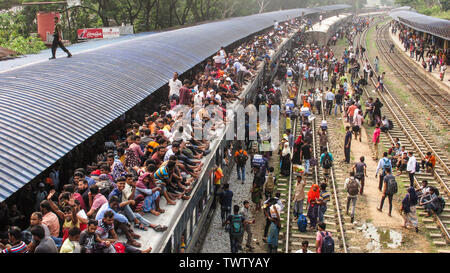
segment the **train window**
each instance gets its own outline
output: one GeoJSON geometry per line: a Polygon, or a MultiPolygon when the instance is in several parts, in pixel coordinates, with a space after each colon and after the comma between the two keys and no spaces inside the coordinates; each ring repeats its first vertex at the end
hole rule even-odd
{"type": "MultiPolygon", "coordinates": [[[[208,197],[211,193],[211,186],[213,182],[211,182],[211,178],[209,182],[208,180],[207,186],[207,190],[205,191],[208,193],[208,197]]],[[[212,176],[214,175],[213,173],[212,176]]]]}
{"type": "Polygon", "coordinates": [[[172,235],[166,245],[163,251],[163,253],[171,253],[174,248],[174,244],[173,235],[172,235]]]}
{"type": "Polygon", "coordinates": [[[191,232],[192,218],[192,214],[187,223],[186,230],[185,239],[186,243],[190,243],[189,242],[191,238],[191,232]]]}
{"type": "Polygon", "coordinates": [[[216,165],[217,165],[219,166],[222,160],[222,157],[221,152],[222,152],[220,148],[219,148],[216,153],[216,165]]]}
{"type": "Polygon", "coordinates": [[[205,207],[206,207],[207,199],[207,194],[205,191],[202,198],[202,207],[200,212],[202,212],[205,207]]]}
{"type": "Polygon", "coordinates": [[[192,216],[194,229],[195,229],[195,228],[197,224],[198,219],[197,214],[197,209],[198,211],[197,207],[194,207],[192,216]]]}

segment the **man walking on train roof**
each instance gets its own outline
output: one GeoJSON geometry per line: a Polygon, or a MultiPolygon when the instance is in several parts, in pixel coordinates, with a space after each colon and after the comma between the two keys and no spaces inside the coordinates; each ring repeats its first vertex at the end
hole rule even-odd
{"type": "Polygon", "coordinates": [[[60,23],[59,24],[59,19],[58,17],[54,17],[55,27],[53,37],[54,35],[54,38],[52,44],[52,57],[48,59],[51,59],[49,60],[56,59],[55,55],[57,50],[58,46],[65,52],[69,55],[67,55],[68,58],[72,57],[72,55],[64,46],[62,42],[62,27],[60,23]]]}

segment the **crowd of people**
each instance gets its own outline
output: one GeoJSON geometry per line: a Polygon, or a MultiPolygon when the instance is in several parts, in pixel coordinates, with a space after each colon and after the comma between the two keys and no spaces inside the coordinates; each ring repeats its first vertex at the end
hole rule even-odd
{"type": "MultiPolygon", "coordinates": [[[[411,58],[415,58],[418,63],[422,60],[422,67],[429,72],[438,69],[441,81],[443,81],[450,55],[450,50],[448,49],[444,50],[435,45],[433,36],[428,34],[426,38],[420,35],[418,31],[411,30],[404,25],[397,22],[391,22],[391,31],[394,35],[398,33],[398,37],[404,47],[405,52],[409,52],[411,58]]],[[[391,47],[393,49],[393,43],[391,47]]]]}
{"type": "Polygon", "coordinates": [[[115,137],[115,141],[108,143],[106,151],[98,155],[95,164],[76,169],[69,181],[61,181],[60,177],[54,173],[33,190],[30,184],[26,185],[22,195],[30,205],[23,212],[14,204],[0,203],[0,248],[4,252],[44,252],[48,253],[63,252],[101,253],[128,252],[151,252],[151,247],[141,250],[140,236],[134,230],[146,230],[150,228],[158,232],[164,232],[168,227],[158,223],[158,216],[166,212],[167,207],[190,199],[193,188],[202,172],[204,167],[201,159],[210,153],[211,140],[219,129],[224,127],[226,105],[242,99],[241,95],[247,82],[254,79],[261,63],[269,63],[269,69],[273,69],[270,56],[283,40],[299,26],[298,20],[293,19],[287,22],[277,23],[274,29],[251,38],[241,45],[228,51],[222,47],[215,56],[205,62],[204,69],[181,81],[176,72],[169,81],[169,91],[167,103],[163,104],[153,113],[143,113],[143,122],[133,122],[123,127],[124,135],[115,137]],[[209,135],[199,139],[194,137],[195,126],[203,128],[214,115],[221,116],[223,121],[205,130],[209,135]],[[208,113],[204,108],[209,105],[219,106],[217,113],[208,113]],[[145,214],[153,214],[155,220],[149,221],[145,214]],[[126,241],[119,239],[118,231],[125,235],[126,241]],[[184,123],[183,118],[193,122],[184,123]]]}
{"type": "MultiPolygon", "coordinates": [[[[314,158],[312,124],[314,119],[333,115],[346,121],[344,145],[345,163],[350,164],[352,139],[361,141],[361,128],[364,123],[375,127],[372,139],[374,146],[374,160],[379,161],[376,172],[382,197],[378,210],[382,211],[384,202],[387,197],[391,216],[393,197],[398,191],[395,177],[407,172],[410,179],[410,186],[401,206],[405,218],[404,226],[411,225],[419,232],[415,206],[423,205],[429,215],[442,209],[443,200],[436,188],[423,181],[420,189],[414,188],[415,174],[422,168],[431,173],[434,169],[437,159],[430,151],[421,162],[397,140],[380,160],[378,154],[381,132],[392,130],[392,122],[380,113],[383,105],[379,99],[367,98],[364,114],[361,102],[362,90],[374,73],[365,55],[365,47],[352,45],[356,35],[369,26],[372,19],[356,16],[350,21],[338,28],[327,45],[304,44],[305,30],[312,27],[311,21],[293,19],[283,23],[274,22],[274,28],[263,34],[258,35],[229,51],[222,47],[216,55],[206,61],[202,70],[181,81],[176,71],[170,80],[167,103],[163,104],[153,113],[143,113],[143,121],[127,124],[122,135],[107,145],[107,150],[98,155],[95,163],[76,169],[70,179],[62,181],[55,172],[34,189],[29,183],[23,190],[21,209],[15,204],[0,203],[0,251],[6,253],[149,253],[153,249],[149,246],[143,250],[136,230],[164,232],[169,228],[156,220],[169,207],[188,200],[204,169],[202,159],[211,152],[212,140],[226,124],[226,106],[242,99],[246,84],[255,78],[262,63],[267,63],[266,70],[273,71],[278,64],[271,60],[271,55],[287,36],[295,32],[293,47],[282,52],[277,81],[266,77],[255,98],[255,106],[266,105],[269,110],[276,105],[282,106],[282,119],[285,129],[278,152],[280,159],[280,176],[290,176],[291,165],[299,165],[293,196],[293,216],[298,222],[300,231],[305,232],[309,221],[309,231],[316,231],[316,253],[334,252],[334,241],[323,220],[332,194],[327,189],[335,158],[327,147],[329,133],[326,119],[321,120],[319,133],[320,158],[314,158]],[[306,181],[314,165],[323,169],[323,181],[311,185],[310,190],[305,193],[306,181]],[[336,55],[331,47],[339,39],[347,39],[349,47],[336,55]],[[293,125],[299,118],[301,127],[299,135],[294,136],[293,125]],[[200,128],[207,134],[200,139],[196,139],[194,131],[200,128]],[[298,81],[303,80],[306,91],[299,90],[298,81]],[[211,104],[217,112],[210,113],[205,108],[211,104]],[[215,115],[221,118],[212,125],[208,125],[215,115]],[[119,234],[123,234],[126,240],[120,239],[119,234]],[[306,217],[303,212],[306,200],[306,217]],[[358,76],[362,67],[362,77],[358,76]]],[[[258,127],[256,141],[251,141],[247,116],[245,141],[238,144],[233,155],[229,146],[225,152],[236,165],[238,180],[245,184],[245,166],[250,159],[253,178],[250,197],[258,213],[262,211],[266,221],[263,238],[269,253],[277,253],[282,214],[285,208],[280,193],[276,191],[277,180],[274,167],[269,165],[272,155],[269,140],[261,140],[265,132],[258,127]]],[[[229,234],[232,253],[240,252],[247,233],[246,247],[252,251],[252,226],[256,221],[251,217],[249,200],[233,205],[233,194],[228,183],[221,183],[223,173],[220,167],[214,166],[214,205],[220,204],[222,225],[229,234]]],[[[363,195],[367,170],[364,155],[352,167],[343,187],[347,193],[346,212],[353,223],[358,195],[363,195]]],[[[427,43],[397,24],[392,27],[394,34],[397,30],[406,48],[421,58],[427,43]]],[[[427,56],[431,66],[444,66],[444,54],[431,48],[427,56]]],[[[382,92],[385,74],[380,75],[376,89],[382,92]]],[[[303,241],[301,252],[308,253],[308,241],[303,241]]],[[[184,252],[185,244],[182,238],[180,252],[184,252]]],[[[378,73],[378,57],[373,64],[378,73]]]]}

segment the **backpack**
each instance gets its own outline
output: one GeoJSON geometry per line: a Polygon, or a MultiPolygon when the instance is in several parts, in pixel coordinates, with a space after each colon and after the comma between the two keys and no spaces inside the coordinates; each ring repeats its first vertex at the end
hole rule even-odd
{"type": "Polygon", "coordinates": [[[240,151],[237,157],[237,164],[240,166],[244,166],[248,158],[249,157],[245,155],[244,152],[243,150],[241,153],[240,151]]]}
{"type": "Polygon", "coordinates": [[[387,188],[386,193],[389,195],[394,194],[398,192],[398,187],[397,183],[395,179],[396,178],[392,176],[392,178],[387,181],[387,188]]]}
{"type": "Polygon", "coordinates": [[[359,190],[358,185],[356,179],[351,179],[350,184],[349,182],[347,192],[351,195],[353,196],[358,194],[359,190]]]}
{"type": "Polygon", "coordinates": [[[382,167],[383,171],[387,170],[385,169],[389,167],[390,168],[392,167],[391,162],[389,159],[385,160],[384,158],[383,161],[383,165],[382,167]]]}
{"type": "Polygon", "coordinates": [[[307,224],[308,222],[306,216],[305,216],[302,214],[300,214],[297,222],[297,225],[300,232],[306,232],[307,230],[307,224]]]}
{"type": "Polygon", "coordinates": [[[269,174],[267,178],[265,189],[266,191],[271,192],[274,190],[274,179],[273,174],[269,174]]]}
{"type": "Polygon", "coordinates": [[[237,237],[242,235],[243,231],[242,222],[242,216],[240,215],[232,215],[232,217],[230,225],[230,235],[235,236],[237,237]]]}
{"type": "Polygon", "coordinates": [[[328,169],[332,167],[332,163],[331,158],[328,152],[327,154],[326,152],[323,163],[323,168],[328,169]]]}
{"type": "Polygon", "coordinates": [[[364,176],[364,169],[365,163],[363,163],[359,162],[355,164],[356,173],[355,174],[355,178],[360,179],[362,179],[364,176]]]}
{"type": "Polygon", "coordinates": [[[321,247],[321,253],[334,253],[334,240],[327,231],[325,234],[322,232],[320,232],[323,238],[322,244],[321,247]]]}
{"type": "Polygon", "coordinates": [[[435,212],[437,214],[439,214],[443,212],[445,205],[445,201],[442,196],[439,196],[437,200],[438,201],[438,205],[435,212]]]}
{"type": "MultiPolygon", "coordinates": [[[[254,156],[252,162],[253,167],[262,167],[264,164],[264,160],[262,155],[257,154],[255,155],[254,156]]],[[[239,157],[238,160],[239,162],[239,157]]]]}
{"type": "Polygon", "coordinates": [[[417,173],[421,172],[420,171],[420,163],[418,162],[416,162],[415,171],[417,173]]]}
{"type": "Polygon", "coordinates": [[[393,123],[391,120],[388,120],[388,129],[391,130],[394,128],[394,124],[393,123]]]}

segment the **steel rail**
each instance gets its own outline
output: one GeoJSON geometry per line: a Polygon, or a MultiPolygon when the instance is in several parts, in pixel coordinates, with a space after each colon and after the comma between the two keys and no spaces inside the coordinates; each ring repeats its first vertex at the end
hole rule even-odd
{"type": "MultiPolygon", "coordinates": [[[[393,105],[397,107],[398,111],[409,125],[422,141],[429,150],[435,154],[436,158],[440,164],[445,170],[447,174],[450,174],[450,170],[449,168],[430,144],[421,133],[408,116],[403,110],[387,87],[384,86],[385,93],[388,95],[393,105]]],[[[425,155],[421,150],[415,141],[414,141],[403,123],[399,122],[399,124],[402,128],[402,129],[412,141],[414,145],[423,158],[425,155]]],[[[386,102],[387,106],[397,120],[399,121],[398,116],[395,110],[394,112],[382,92],[378,92],[385,103],[386,102]]],[[[438,173],[435,171],[434,173],[443,184],[444,188],[446,189],[447,193],[450,193],[450,189],[448,187],[444,182],[438,173]]],[[[374,79],[370,79],[374,85],[376,85],[374,79]]],[[[368,60],[367,52],[365,54],[366,59],[368,60]]],[[[374,75],[379,74],[374,71],[374,75]]],[[[377,31],[377,39],[379,33],[377,31]]],[[[365,40],[363,44],[365,45],[365,40]]]]}
{"type": "Polygon", "coordinates": [[[388,46],[386,41],[389,37],[389,31],[386,32],[387,24],[381,28],[383,39],[377,40],[379,45],[385,50],[380,50],[380,51],[387,61],[400,75],[406,82],[414,83],[409,85],[412,92],[418,96],[428,104],[432,107],[428,108],[434,110],[443,120],[446,125],[450,127],[450,121],[448,117],[450,111],[437,100],[433,95],[438,95],[440,99],[445,100],[446,98],[439,92],[439,88],[436,88],[420,75],[421,74],[414,69],[404,69],[409,65],[402,55],[398,59],[404,66],[403,66],[396,62],[390,54],[387,54],[388,46]],[[421,85],[424,84],[432,90],[436,92],[432,94],[430,93],[421,85]],[[416,77],[411,77],[407,72],[413,72],[416,77]],[[435,107],[436,104],[439,107],[435,107]]]}
{"type": "MultiPolygon", "coordinates": [[[[286,228],[285,249],[285,253],[289,253],[290,235],[289,237],[290,231],[290,215],[291,215],[290,211],[292,195],[292,183],[293,173],[292,175],[293,165],[291,161],[290,170],[289,182],[288,191],[288,196],[286,228]]],[[[302,78],[300,74],[299,77],[299,85],[297,97],[297,103],[301,100],[299,100],[303,84],[303,76],[302,78]]],[[[301,117],[297,117],[294,124],[294,131],[293,129],[296,138],[298,136],[297,132],[299,128],[297,127],[298,119],[301,117]]],[[[291,160],[293,157],[293,149],[291,149],[291,160]]],[[[300,132],[301,134],[301,129],[300,132]]]]}
{"type": "MultiPolygon", "coordinates": [[[[436,223],[441,230],[443,234],[446,241],[450,242],[450,235],[448,230],[438,215],[434,214],[434,218],[436,222],[436,223]]],[[[409,134],[404,126],[399,120],[397,116],[394,111],[390,108],[389,104],[386,104],[394,117],[397,121],[401,128],[403,132],[405,132],[407,136],[410,141],[419,151],[422,154],[416,143],[409,134]]],[[[359,38],[359,43],[365,46],[365,38],[367,34],[368,28],[363,31],[359,38]]],[[[447,186],[442,180],[438,174],[436,178],[441,185],[444,186],[444,190],[445,188],[447,194],[449,194],[449,191],[447,186]]],[[[414,182],[416,186],[420,187],[419,183],[416,177],[414,177],[414,182]]],[[[392,135],[388,132],[388,136],[391,141],[391,143],[395,143],[394,142],[392,135]]],[[[367,97],[371,96],[365,87],[364,89],[363,87],[364,92],[366,93],[367,97]]],[[[375,87],[375,82],[372,78],[372,83],[375,87]]],[[[382,96],[381,91],[380,94],[382,96]]],[[[360,76],[359,73],[358,76],[360,76]]],[[[367,54],[366,57],[367,59],[367,54]]]]}
{"type": "MultiPolygon", "coordinates": [[[[335,208],[337,215],[337,219],[340,231],[341,237],[341,242],[344,253],[348,253],[347,245],[344,232],[344,227],[341,214],[340,209],[338,194],[338,190],[334,176],[334,167],[332,167],[330,171],[331,179],[332,184],[333,188],[335,203],[335,208]]],[[[323,99],[321,105],[322,119],[326,121],[326,117],[324,109],[324,101],[323,99]]],[[[331,152],[329,141],[327,141],[327,152],[331,152]]],[[[320,157],[316,157],[317,159],[320,157]]]]}

